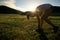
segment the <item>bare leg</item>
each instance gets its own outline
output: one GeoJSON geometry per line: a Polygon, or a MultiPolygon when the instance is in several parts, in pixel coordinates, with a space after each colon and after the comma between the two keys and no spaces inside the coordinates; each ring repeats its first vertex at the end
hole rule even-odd
{"type": "Polygon", "coordinates": [[[41,19],[40,23],[41,27],[43,23],[42,24],[43,20],[44,20],[53,27],[54,33],[56,33],[58,29],[58,27],[53,24],[48,18],[48,17],[51,12],[52,11],[48,10],[44,12],[43,13],[41,16],[41,17],[40,21],[41,19]]]}
{"type": "Polygon", "coordinates": [[[40,27],[40,19],[38,15],[37,16],[38,24],[40,27]]]}
{"type": "Polygon", "coordinates": [[[45,19],[44,19],[47,23],[54,27],[56,25],[52,24],[52,22],[47,18],[45,19]]]}
{"type": "Polygon", "coordinates": [[[38,24],[38,29],[36,31],[40,34],[42,35],[39,35],[41,40],[48,40],[48,39],[45,33],[44,32],[43,28],[42,27],[43,21],[40,20],[39,16],[37,16],[38,24]]]}
{"type": "Polygon", "coordinates": [[[44,26],[43,25],[43,21],[44,21],[43,17],[40,17],[40,27],[44,26]]]}
{"type": "Polygon", "coordinates": [[[43,19],[38,16],[37,15],[38,25],[38,27],[39,25],[41,29],[43,24],[43,19]]]}
{"type": "Polygon", "coordinates": [[[58,27],[56,26],[52,23],[51,22],[47,17],[45,20],[44,18],[45,21],[53,27],[54,32],[55,34],[58,30],[58,27]]]}
{"type": "Polygon", "coordinates": [[[39,13],[42,13],[41,17],[40,15],[37,15],[38,24],[40,27],[41,28],[42,28],[44,19],[42,18],[44,18],[43,15],[44,17],[43,13],[41,12],[39,13]]]}

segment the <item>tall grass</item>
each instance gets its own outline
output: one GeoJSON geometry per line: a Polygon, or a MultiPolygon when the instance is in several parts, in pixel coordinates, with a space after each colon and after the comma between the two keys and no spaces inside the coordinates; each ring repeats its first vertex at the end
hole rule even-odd
{"type": "MultiPolygon", "coordinates": [[[[0,40],[41,40],[39,38],[39,34],[35,31],[37,28],[37,23],[38,25],[37,20],[36,18],[30,18],[30,20],[28,20],[27,21],[26,16],[22,16],[18,14],[0,14],[0,40]]],[[[48,25],[45,21],[43,25],[44,32],[45,32],[47,37],[48,37],[49,40],[55,40],[56,37],[57,40],[60,39],[59,37],[60,37],[59,34],[60,36],[60,34],[59,30],[56,34],[54,33],[53,32],[52,28],[49,24],[48,25]]],[[[57,16],[58,19],[56,21],[56,17],[49,17],[52,22],[53,23],[59,27],[60,30],[60,19],[59,21],[60,16],[59,19],[57,16]],[[51,20],[51,18],[52,18],[52,19],[51,20]],[[54,20],[54,18],[55,18],[55,19],[54,20]]]]}

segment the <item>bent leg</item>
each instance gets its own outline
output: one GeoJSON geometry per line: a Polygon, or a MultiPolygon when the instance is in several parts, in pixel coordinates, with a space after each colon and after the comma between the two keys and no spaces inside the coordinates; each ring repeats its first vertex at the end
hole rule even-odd
{"type": "Polygon", "coordinates": [[[38,16],[37,15],[38,25],[38,27],[39,25],[41,29],[42,28],[43,22],[43,18],[38,16]]]}
{"type": "Polygon", "coordinates": [[[38,29],[36,31],[40,33],[43,31],[42,25],[43,23],[42,22],[44,21],[41,21],[39,16],[37,16],[38,25],[38,29]],[[42,23],[42,24],[41,25],[41,23],[42,23]]]}
{"type": "Polygon", "coordinates": [[[45,11],[42,15],[43,19],[49,24],[53,27],[54,33],[56,33],[58,31],[58,27],[53,24],[48,18],[49,14],[50,16],[51,10],[49,10],[45,11]]]}
{"type": "Polygon", "coordinates": [[[45,19],[44,19],[47,23],[54,27],[55,25],[47,18],[45,19]]]}
{"type": "Polygon", "coordinates": [[[48,40],[48,39],[45,33],[44,32],[43,27],[42,29],[43,21],[42,16],[41,19],[38,15],[37,17],[38,23],[38,29],[36,30],[40,35],[41,33],[40,38],[42,40],[48,40]]]}
{"type": "Polygon", "coordinates": [[[45,21],[53,27],[54,32],[55,34],[58,30],[58,27],[53,24],[47,17],[45,20],[44,18],[45,21]]]}
{"type": "Polygon", "coordinates": [[[38,29],[36,30],[37,32],[42,34],[43,33],[44,33],[42,26],[43,26],[43,21],[44,21],[42,17],[40,18],[37,14],[38,25],[38,29]]]}

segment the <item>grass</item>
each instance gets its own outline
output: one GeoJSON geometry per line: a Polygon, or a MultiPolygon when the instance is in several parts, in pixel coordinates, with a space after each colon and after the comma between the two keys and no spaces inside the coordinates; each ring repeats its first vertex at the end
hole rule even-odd
{"type": "MultiPolygon", "coordinates": [[[[38,25],[37,20],[36,18],[30,18],[30,20],[28,20],[27,21],[26,16],[22,16],[18,14],[0,14],[0,40],[41,40],[39,38],[39,34],[35,31],[37,28],[37,23],[38,25]]],[[[55,38],[58,40],[60,39],[60,35],[59,37],[60,33],[59,30],[57,33],[53,33],[52,27],[48,24],[45,22],[44,22],[43,26],[44,32],[45,32],[47,37],[48,37],[49,40],[55,40],[55,38]]],[[[60,17],[49,17],[49,18],[52,22],[53,23],[59,27],[60,30],[60,17]]]]}

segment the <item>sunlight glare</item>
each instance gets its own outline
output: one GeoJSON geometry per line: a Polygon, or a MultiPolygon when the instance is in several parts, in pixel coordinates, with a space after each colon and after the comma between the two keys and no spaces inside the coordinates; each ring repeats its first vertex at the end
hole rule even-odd
{"type": "Polygon", "coordinates": [[[38,5],[37,3],[33,4],[34,3],[31,3],[27,5],[26,8],[21,8],[22,11],[31,11],[31,12],[35,11],[35,10],[38,5]]]}
{"type": "Polygon", "coordinates": [[[29,10],[26,11],[33,11],[31,12],[35,11],[35,10],[37,6],[37,4],[29,4],[27,9],[29,10]]]}

